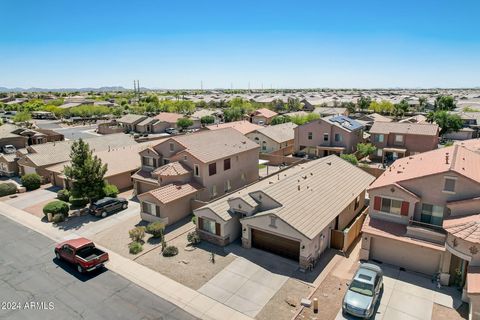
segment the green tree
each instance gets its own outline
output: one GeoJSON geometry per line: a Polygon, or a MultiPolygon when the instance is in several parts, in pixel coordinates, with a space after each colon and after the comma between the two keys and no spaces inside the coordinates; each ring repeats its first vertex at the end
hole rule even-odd
{"type": "Polygon", "coordinates": [[[454,98],[451,96],[445,96],[441,95],[436,98],[434,106],[434,110],[437,111],[441,110],[442,111],[451,111],[455,109],[456,108],[456,104],[454,98]]]}
{"type": "Polygon", "coordinates": [[[369,107],[369,109],[375,111],[373,112],[385,114],[388,113],[392,113],[394,107],[392,103],[386,100],[382,100],[381,102],[373,101],[371,103],[369,107]]]}
{"type": "Polygon", "coordinates": [[[192,120],[188,118],[184,117],[177,120],[177,126],[181,128],[181,130],[184,130],[193,125],[193,120],[192,120]]]}
{"type": "Polygon", "coordinates": [[[216,121],[215,120],[214,116],[208,115],[206,116],[202,116],[200,120],[201,124],[205,126],[206,125],[212,124],[216,121]]]}
{"type": "Polygon", "coordinates": [[[287,100],[287,104],[286,107],[289,112],[298,111],[302,109],[302,104],[298,98],[290,98],[290,96],[287,100]]]}
{"type": "Polygon", "coordinates": [[[399,118],[403,117],[408,111],[409,109],[409,105],[406,99],[403,99],[399,102],[401,103],[395,104],[393,106],[393,110],[392,110],[394,115],[399,118]]]}
{"type": "Polygon", "coordinates": [[[356,107],[355,103],[351,102],[342,102],[341,106],[342,108],[346,108],[350,114],[353,113],[355,113],[356,109],[356,107]]]}
{"type": "Polygon", "coordinates": [[[435,112],[430,112],[427,116],[427,121],[431,123],[434,122],[440,127],[440,135],[443,135],[447,133],[459,131],[463,126],[463,121],[460,116],[455,114],[451,114],[446,111],[437,111],[435,112]]]}
{"type": "Polygon", "coordinates": [[[291,120],[289,116],[275,116],[271,121],[271,123],[269,124],[274,125],[281,124],[291,122],[291,120]]]}
{"type": "Polygon", "coordinates": [[[364,110],[368,109],[372,101],[370,97],[366,97],[362,96],[357,100],[357,104],[360,110],[364,110]]]}
{"type": "Polygon", "coordinates": [[[426,107],[427,103],[427,98],[425,97],[419,97],[419,111],[423,111],[426,107]]]}
{"type": "Polygon", "coordinates": [[[70,165],[65,166],[64,173],[67,179],[72,182],[72,188],[71,193],[74,198],[86,198],[91,201],[97,199],[103,195],[103,189],[105,185],[104,176],[107,170],[107,165],[102,163],[101,159],[94,155],[90,149],[88,144],[81,139],[79,139],[72,144],[70,155],[71,161],[70,165]]]}
{"type": "Polygon", "coordinates": [[[301,116],[299,115],[291,117],[291,122],[296,123],[294,124],[300,125],[316,120],[320,118],[320,115],[316,113],[308,113],[307,115],[301,116]]]}
{"type": "Polygon", "coordinates": [[[356,157],[354,156],[356,155],[350,154],[341,154],[340,156],[342,159],[347,161],[354,165],[357,165],[358,163],[358,161],[356,157]]]}
{"type": "Polygon", "coordinates": [[[18,112],[13,118],[12,120],[16,123],[23,122],[27,122],[31,120],[31,115],[30,113],[26,111],[21,111],[23,112],[18,112]]]}
{"type": "Polygon", "coordinates": [[[357,146],[357,150],[362,158],[367,156],[375,152],[376,151],[376,147],[370,143],[358,143],[357,146]]]}

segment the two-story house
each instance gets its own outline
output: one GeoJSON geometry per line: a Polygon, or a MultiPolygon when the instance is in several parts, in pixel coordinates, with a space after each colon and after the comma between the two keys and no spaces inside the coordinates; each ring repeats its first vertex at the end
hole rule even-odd
{"type": "Polygon", "coordinates": [[[380,122],[374,122],[369,132],[371,143],[377,148],[375,152],[370,158],[384,162],[398,159],[407,156],[436,149],[439,142],[439,128],[437,124],[423,123],[411,123],[389,122],[378,121],[380,122]]]}
{"type": "Polygon", "coordinates": [[[133,175],[134,189],[141,204],[141,218],[148,221],[161,220],[168,225],[186,216],[192,212],[192,202],[206,202],[258,180],[258,170],[259,146],[234,129],[228,128],[214,131],[206,131],[174,137],[164,140],[155,145],[140,152],[142,166],[140,170],[133,175]]]}
{"type": "Polygon", "coordinates": [[[396,160],[367,190],[370,197],[369,214],[362,229],[361,259],[369,259],[398,266],[409,270],[431,275],[439,275],[440,283],[444,285],[455,285],[464,288],[464,300],[472,302],[471,307],[478,312],[480,305],[480,229],[476,230],[480,224],[480,154],[474,151],[480,147],[480,140],[465,146],[459,144],[396,160]]]}
{"type": "Polygon", "coordinates": [[[294,129],[298,126],[295,124],[290,122],[271,126],[262,127],[252,132],[246,134],[246,137],[260,145],[260,151],[263,153],[269,153],[276,152],[281,150],[284,151],[283,155],[291,154],[294,138],[294,129]]]}
{"type": "Polygon", "coordinates": [[[277,113],[269,109],[265,108],[261,108],[251,113],[250,117],[250,121],[255,124],[263,125],[267,125],[270,124],[273,118],[278,115],[277,113]]]}
{"type": "Polygon", "coordinates": [[[337,115],[318,119],[308,123],[299,126],[294,129],[294,152],[302,151],[313,156],[322,157],[334,154],[338,155],[342,154],[355,152],[357,144],[363,142],[363,125],[357,121],[343,115],[337,115]]]}

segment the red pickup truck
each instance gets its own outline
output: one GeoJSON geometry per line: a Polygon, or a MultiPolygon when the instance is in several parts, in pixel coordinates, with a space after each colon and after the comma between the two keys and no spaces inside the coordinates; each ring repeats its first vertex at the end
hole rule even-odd
{"type": "Polygon", "coordinates": [[[80,273],[97,269],[103,267],[105,262],[109,260],[108,253],[96,248],[93,242],[85,238],[78,238],[65,241],[56,245],[55,250],[55,254],[57,259],[66,261],[75,265],[80,273]]]}

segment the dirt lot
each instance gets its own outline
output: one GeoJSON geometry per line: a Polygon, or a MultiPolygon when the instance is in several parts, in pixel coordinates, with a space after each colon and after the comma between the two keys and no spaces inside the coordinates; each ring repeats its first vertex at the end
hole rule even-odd
{"type": "Polygon", "coordinates": [[[184,235],[167,242],[167,244],[176,246],[179,251],[178,255],[173,257],[163,257],[161,254],[161,248],[157,248],[150,252],[140,257],[136,261],[154,270],[163,274],[168,277],[189,287],[196,290],[212,278],[226,266],[236,258],[232,254],[226,255],[220,247],[208,243],[204,241],[196,247],[187,247],[187,237],[184,235]],[[215,263],[210,262],[211,252],[215,252],[215,263]]]}
{"type": "Polygon", "coordinates": [[[272,319],[281,320],[290,320],[300,308],[300,300],[307,297],[312,287],[300,281],[290,278],[289,278],[276,294],[273,297],[264,307],[256,317],[259,320],[268,320],[272,319]],[[295,306],[288,304],[292,302],[295,306]]]}

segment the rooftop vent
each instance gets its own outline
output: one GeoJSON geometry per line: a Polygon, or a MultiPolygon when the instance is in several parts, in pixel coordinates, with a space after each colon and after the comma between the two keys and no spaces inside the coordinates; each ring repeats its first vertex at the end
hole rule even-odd
{"type": "Polygon", "coordinates": [[[298,191],[300,191],[300,185],[297,186],[298,191]]]}
{"type": "Polygon", "coordinates": [[[448,151],[445,155],[445,163],[448,164],[449,164],[449,155],[448,151]]]}

